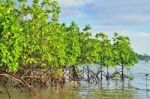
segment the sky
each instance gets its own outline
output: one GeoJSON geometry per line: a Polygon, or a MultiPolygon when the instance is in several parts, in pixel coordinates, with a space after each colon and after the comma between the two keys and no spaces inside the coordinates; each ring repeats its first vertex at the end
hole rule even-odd
{"type": "Polygon", "coordinates": [[[131,41],[133,49],[137,52],[137,53],[142,54],[146,53],[150,55],[150,6],[150,0],[58,0],[62,10],[60,14],[60,22],[64,22],[68,24],[69,25],[73,20],[77,23],[79,27],[83,28],[85,25],[89,24],[93,27],[92,28],[93,35],[97,33],[102,32],[106,33],[106,34],[111,37],[116,31],[118,33],[129,37],[131,41]]]}

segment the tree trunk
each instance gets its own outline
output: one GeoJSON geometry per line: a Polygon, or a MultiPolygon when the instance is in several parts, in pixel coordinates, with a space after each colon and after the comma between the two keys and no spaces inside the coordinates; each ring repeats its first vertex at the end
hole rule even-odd
{"type": "Polygon", "coordinates": [[[122,63],[122,82],[124,79],[124,67],[122,63]]]}
{"type": "Polygon", "coordinates": [[[90,74],[88,64],[87,67],[88,75],[87,73],[88,79],[88,83],[90,80],[90,76],[89,72],[90,74]]]}
{"type": "Polygon", "coordinates": [[[79,81],[79,77],[76,70],[75,65],[72,65],[72,74],[73,80],[77,81],[79,84],[78,79],[79,81]]]}
{"type": "Polygon", "coordinates": [[[101,82],[103,78],[102,75],[102,65],[101,67],[101,82]]]}
{"type": "Polygon", "coordinates": [[[146,91],[148,91],[147,84],[147,75],[146,78],[146,91]]]}
{"type": "Polygon", "coordinates": [[[107,74],[106,79],[109,80],[109,76],[108,65],[107,67],[107,74]]]}

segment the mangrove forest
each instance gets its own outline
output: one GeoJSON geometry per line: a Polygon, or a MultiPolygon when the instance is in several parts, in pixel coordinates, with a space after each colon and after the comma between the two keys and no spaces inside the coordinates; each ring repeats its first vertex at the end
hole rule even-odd
{"type": "Polygon", "coordinates": [[[81,28],[73,21],[68,25],[65,23],[59,23],[59,16],[61,12],[62,14],[58,1],[52,0],[34,0],[30,6],[27,2],[27,0],[0,0],[0,84],[6,88],[10,86],[21,89],[25,91],[34,96],[37,94],[34,88],[50,87],[58,87],[62,88],[67,83],[73,83],[75,87],[82,85],[82,81],[88,82],[90,85],[91,83],[100,84],[104,80],[108,81],[117,79],[123,82],[126,79],[133,79],[132,74],[128,74],[125,72],[130,70],[138,61],[138,55],[133,49],[129,37],[122,35],[118,33],[114,33],[113,37],[101,32],[95,34],[91,32],[92,27],[89,25],[85,25],[85,27],[81,28]],[[91,70],[92,64],[97,64],[97,70],[91,70]],[[109,70],[113,68],[116,69],[113,73],[109,70]]]}

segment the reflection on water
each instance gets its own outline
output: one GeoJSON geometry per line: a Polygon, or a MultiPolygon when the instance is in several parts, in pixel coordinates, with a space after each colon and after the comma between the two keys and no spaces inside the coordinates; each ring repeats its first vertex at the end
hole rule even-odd
{"type": "MultiPolygon", "coordinates": [[[[37,91],[37,95],[33,97],[34,96],[31,96],[24,92],[22,92],[18,90],[11,88],[9,88],[10,93],[12,97],[10,98],[13,99],[133,99],[134,95],[134,94],[133,90],[129,89],[121,90],[117,89],[119,90],[113,89],[115,90],[106,90],[98,88],[91,88],[87,86],[86,88],[82,86],[82,87],[78,89],[74,89],[73,87],[66,86],[68,87],[63,87],[65,88],[60,90],[58,89],[46,89],[48,88],[44,89],[36,90],[37,91]]],[[[3,92],[0,96],[0,99],[8,99],[7,93],[6,93],[5,89],[1,87],[0,90],[3,90],[3,92]]]]}
{"type": "Polygon", "coordinates": [[[119,90],[113,90],[105,91],[107,90],[103,90],[101,91],[94,91],[88,95],[87,96],[85,99],[101,99],[99,98],[104,99],[133,99],[133,92],[130,90],[123,90],[125,91],[119,90]]]}
{"type": "MultiPolygon", "coordinates": [[[[37,95],[35,96],[34,97],[29,95],[29,94],[18,89],[15,89],[11,87],[8,88],[9,91],[11,96],[11,99],[150,99],[150,95],[149,97],[150,91],[146,92],[145,87],[145,79],[144,74],[146,73],[150,73],[150,65],[149,63],[143,64],[145,63],[139,63],[131,70],[134,76],[134,79],[130,85],[127,80],[124,84],[120,81],[110,81],[110,83],[106,82],[108,81],[103,81],[102,85],[101,83],[97,85],[92,84],[92,85],[85,82],[80,82],[83,84],[78,88],[73,88],[68,82],[66,85],[63,89],[55,88],[50,88],[36,89],[37,95]]],[[[0,86],[0,99],[8,99],[8,97],[6,89],[4,87],[0,86]]],[[[150,77],[148,77],[148,87],[150,90],[150,77]]]]}

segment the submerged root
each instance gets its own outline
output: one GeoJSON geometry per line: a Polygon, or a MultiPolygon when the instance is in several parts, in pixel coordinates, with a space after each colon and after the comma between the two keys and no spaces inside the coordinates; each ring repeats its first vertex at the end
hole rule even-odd
{"type": "MultiPolygon", "coordinates": [[[[83,74],[78,74],[77,69],[75,65],[74,65],[70,67],[66,67],[63,71],[63,69],[49,69],[45,71],[46,70],[40,69],[32,69],[24,68],[20,69],[17,73],[13,74],[6,72],[7,71],[0,72],[0,83],[2,84],[9,83],[14,85],[14,86],[22,91],[24,90],[28,91],[31,95],[35,96],[36,94],[34,87],[50,87],[50,88],[54,87],[58,88],[63,88],[64,85],[67,80],[69,80],[73,86],[77,87],[80,85],[80,81],[86,81],[89,83],[93,83],[98,84],[102,82],[101,76],[105,77],[107,78],[108,76],[101,68],[96,71],[92,70],[88,68],[88,70],[85,70],[83,74]],[[87,75],[87,77],[84,77],[84,75],[87,75]]],[[[118,75],[118,79],[121,79],[121,72],[122,71],[118,70],[113,73],[109,75],[109,79],[116,79],[116,74],[118,75]]],[[[124,75],[124,77],[126,77],[127,78],[129,76],[124,75]]],[[[7,91],[8,95],[10,95],[9,92],[8,93],[7,91]]]]}
{"type": "Polygon", "coordinates": [[[17,82],[21,84],[24,88],[26,88],[31,95],[35,96],[36,94],[35,90],[31,87],[33,86],[31,86],[25,81],[19,77],[9,74],[3,73],[5,74],[0,74],[0,76],[2,76],[6,77],[15,82],[17,82]]]}

